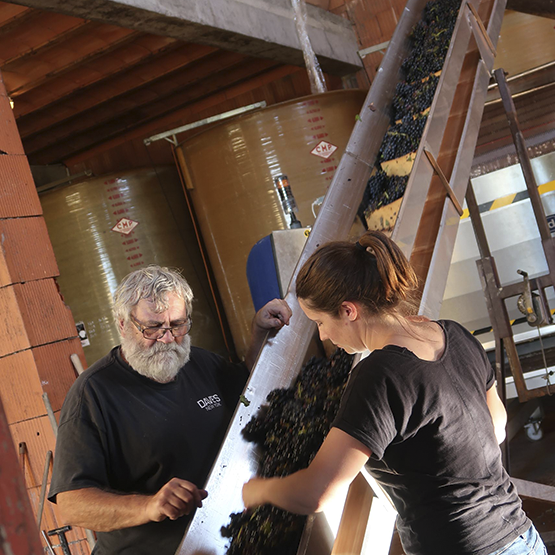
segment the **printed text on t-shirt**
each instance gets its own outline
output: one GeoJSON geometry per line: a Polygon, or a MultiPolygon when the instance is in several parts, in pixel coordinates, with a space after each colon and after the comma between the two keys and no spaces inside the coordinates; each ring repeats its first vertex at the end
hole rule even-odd
{"type": "Polygon", "coordinates": [[[210,411],[221,406],[222,406],[220,397],[216,394],[203,398],[198,400],[197,399],[197,403],[201,409],[206,409],[204,410],[210,411]]]}

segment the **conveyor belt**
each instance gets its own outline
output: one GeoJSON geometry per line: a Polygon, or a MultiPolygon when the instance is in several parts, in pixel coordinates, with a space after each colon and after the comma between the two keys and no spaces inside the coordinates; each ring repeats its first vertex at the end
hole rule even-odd
{"type": "MultiPolygon", "coordinates": [[[[473,32],[480,36],[478,25],[467,3],[463,2],[445,65],[394,230],[394,238],[416,265],[425,285],[424,302],[437,314],[446,279],[459,217],[423,151],[428,150],[438,162],[449,180],[457,198],[462,202],[468,179],[493,59],[485,38],[475,42],[473,32]]],[[[269,336],[260,354],[245,392],[250,405],[239,405],[206,486],[210,494],[201,510],[197,512],[177,553],[181,555],[224,555],[228,540],[220,536],[220,528],[229,523],[229,514],[243,510],[241,487],[255,473],[256,461],[252,446],[241,437],[241,429],[256,412],[272,389],[289,386],[298,373],[315,330],[300,309],[291,287],[286,299],[293,309],[292,323],[277,334],[269,336]]],[[[366,100],[314,226],[299,261],[298,269],[316,248],[327,241],[347,238],[389,122],[390,107],[397,82],[402,78],[400,68],[410,49],[408,36],[428,0],[409,0],[402,15],[366,100]]],[[[495,44],[499,34],[505,1],[472,2],[481,17],[487,21],[491,41],[495,44]]]]}

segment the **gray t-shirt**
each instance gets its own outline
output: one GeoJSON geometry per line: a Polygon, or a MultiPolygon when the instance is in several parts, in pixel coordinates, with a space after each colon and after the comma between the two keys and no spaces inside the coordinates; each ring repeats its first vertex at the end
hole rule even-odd
{"type": "Polygon", "coordinates": [[[397,526],[406,555],[486,555],[502,547],[527,530],[531,523],[522,510],[520,500],[502,465],[501,454],[486,401],[486,391],[494,385],[494,372],[480,343],[463,327],[453,321],[440,321],[446,340],[445,351],[438,361],[423,361],[407,349],[391,346],[375,351],[353,370],[333,426],[339,428],[358,440],[372,451],[367,467],[391,498],[399,514],[397,526]]]}

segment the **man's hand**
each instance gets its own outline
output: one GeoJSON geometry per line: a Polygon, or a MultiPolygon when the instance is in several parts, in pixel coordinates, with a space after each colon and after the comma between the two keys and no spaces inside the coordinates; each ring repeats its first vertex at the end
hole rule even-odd
{"type": "Polygon", "coordinates": [[[255,326],[263,330],[275,329],[280,330],[284,325],[288,325],[292,314],[291,309],[285,300],[279,299],[276,298],[264,305],[256,314],[253,321],[253,327],[255,326]]]}
{"type": "Polygon", "coordinates": [[[256,314],[252,322],[251,341],[245,357],[245,362],[248,368],[252,368],[268,331],[273,329],[278,330],[289,323],[292,313],[291,309],[287,303],[281,299],[273,299],[261,308],[256,314]]]}
{"type": "Polygon", "coordinates": [[[158,522],[167,518],[174,520],[184,515],[188,515],[196,508],[202,507],[202,500],[206,498],[208,494],[205,490],[199,489],[193,484],[187,481],[177,478],[173,478],[160,489],[155,495],[151,497],[145,509],[148,520],[158,522]]]}

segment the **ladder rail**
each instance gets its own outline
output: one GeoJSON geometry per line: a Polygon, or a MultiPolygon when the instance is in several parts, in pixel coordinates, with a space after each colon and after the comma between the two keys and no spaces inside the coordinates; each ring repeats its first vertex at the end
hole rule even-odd
{"type": "MultiPolygon", "coordinates": [[[[488,89],[494,62],[493,57],[482,57],[478,62],[467,113],[459,145],[450,180],[450,184],[457,199],[464,199],[466,192],[488,89]]],[[[459,216],[450,200],[445,198],[437,239],[434,248],[426,281],[423,290],[420,311],[432,318],[438,318],[447,281],[452,256],[459,226],[459,216]]],[[[489,20],[487,30],[491,43],[496,46],[501,29],[506,0],[495,0],[489,20]]]]}

